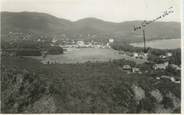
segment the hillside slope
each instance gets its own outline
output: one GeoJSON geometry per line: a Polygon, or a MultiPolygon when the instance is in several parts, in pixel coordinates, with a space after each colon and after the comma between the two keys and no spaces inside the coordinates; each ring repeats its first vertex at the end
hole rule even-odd
{"type": "MultiPolygon", "coordinates": [[[[12,32],[31,32],[44,35],[57,36],[59,40],[61,37],[61,35],[65,34],[66,38],[73,39],[98,39],[103,40],[112,37],[115,39],[126,41],[133,41],[133,42],[137,41],[142,40],[142,32],[140,31],[136,32],[135,33],[133,29],[134,25],[139,25],[143,21],[130,21],[118,23],[109,22],[94,18],[87,18],[72,22],[68,20],[55,17],[48,14],[43,13],[29,12],[21,12],[17,13],[9,12],[1,12],[1,21],[2,33],[5,34],[11,31],[12,32]]],[[[165,39],[180,38],[181,29],[180,27],[180,23],[178,22],[156,22],[152,24],[146,30],[146,35],[147,39],[165,39]]]]}

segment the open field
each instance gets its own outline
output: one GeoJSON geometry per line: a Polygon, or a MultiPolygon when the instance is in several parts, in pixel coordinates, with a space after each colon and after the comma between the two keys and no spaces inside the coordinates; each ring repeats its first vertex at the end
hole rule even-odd
{"type": "Polygon", "coordinates": [[[65,63],[82,63],[90,61],[91,62],[105,62],[116,59],[125,59],[129,60],[134,61],[137,63],[143,63],[147,60],[145,59],[137,59],[133,57],[131,57],[125,54],[119,54],[119,52],[110,48],[78,48],[74,48],[72,49],[68,49],[70,50],[64,53],[65,54],[57,55],[47,55],[47,57],[45,58],[40,57],[42,56],[28,56],[35,59],[41,60],[41,62],[46,63],[49,61],[49,62],[62,64],[65,63]]]}

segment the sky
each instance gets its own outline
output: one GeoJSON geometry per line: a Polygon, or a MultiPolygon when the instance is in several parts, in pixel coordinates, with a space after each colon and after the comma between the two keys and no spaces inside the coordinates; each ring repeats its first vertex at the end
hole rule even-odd
{"type": "Polygon", "coordinates": [[[1,11],[21,12],[24,11],[39,12],[48,13],[57,17],[62,18],[68,19],[72,21],[75,21],[83,18],[92,17],[98,18],[106,21],[119,22],[137,20],[150,20],[154,19],[163,14],[163,12],[172,6],[174,11],[174,13],[170,14],[167,16],[161,19],[160,21],[180,21],[180,0],[1,0],[1,11]]]}

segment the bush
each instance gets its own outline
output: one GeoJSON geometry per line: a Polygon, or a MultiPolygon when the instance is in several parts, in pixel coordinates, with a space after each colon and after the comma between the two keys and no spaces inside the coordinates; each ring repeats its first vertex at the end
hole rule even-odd
{"type": "Polygon", "coordinates": [[[48,50],[48,54],[52,54],[53,55],[58,54],[62,54],[63,52],[63,48],[62,48],[58,46],[51,46],[53,47],[49,47],[48,50]]]}
{"type": "Polygon", "coordinates": [[[16,55],[19,56],[41,56],[41,54],[40,50],[32,49],[20,49],[16,51],[16,55]]]}

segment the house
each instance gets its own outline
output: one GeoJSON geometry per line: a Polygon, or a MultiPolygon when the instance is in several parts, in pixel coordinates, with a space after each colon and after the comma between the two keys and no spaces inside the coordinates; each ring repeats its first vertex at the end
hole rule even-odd
{"type": "Polygon", "coordinates": [[[139,53],[134,52],[133,55],[136,59],[139,55],[137,54],[139,53]]]}
{"type": "Polygon", "coordinates": [[[180,79],[176,78],[175,79],[174,83],[179,84],[181,83],[181,77],[180,79]]]}
{"type": "Polygon", "coordinates": [[[131,70],[131,66],[129,65],[124,65],[123,68],[123,70],[131,70]]]}
{"type": "Polygon", "coordinates": [[[153,65],[153,67],[155,70],[162,69],[166,69],[168,67],[169,63],[168,61],[160,64],[157,64],[153,65]]]}
{"type": "Polygon", "coordinates": [[[148,53],[144,53],[144,57],[148,57],[148,53]]]}
{"type": "Polygon", "coordinates": [[[52,39],[52,43],[54,43],[58,41],[56,39],[52,39]]]}
{"type": "Polygon", "coordinates": [[[84,41],[77,41],[77,43],[79,47],[83,47],[85,45],[84,41]]]}
{"type": "Polygon", "coordinates": [[[113,43],[114,41],[114,39],[110,38],[109,41],[109,43],[113,43]]]}
{"type": "Polygon", "coordinates": [[[142,73],[139,68],[133,67],[131,68],[133,69],[131,69],[133,73],[142,73]]]}
{"type": "Polygon", "coordinates": [[[88,47],[92,47],[93,46],[92,43],[89,42],[87,46],[88,47]]]}
{"type": "Polygon", "coordinates": [[[20,74],[15,75],[18,76],[16,78],[16,82],[17,84],[21,84],[23,81],[23,76],[24,75],[20,74]]]}
{"type": "Polygon", "coordinates": [[[124,65],[122,69],[127,73],[130,74],[132,70],[131,71],[131,66],[129,65],[124,65]]]}
{"type": "Polygon", "coordinates": [[[172,53],[168,52],[166,54],[167,57],[171,57],[172,55],[172,53]]]}
{"type": "Polygon", "coordinates": [[[163,55],[158,56],[163,59],[166,59],[166,57],[167,56],[163,55]]]}
{"type": "Polygon", "coordinates": [[[148,54],[149,53],[136,53],[138,54],[134,53],[134,58],[136,55],[136,58],[138,58],[142,59],[147,58],[148,54]],[[137,57],[137,55],[138,55],[138,56],[137,57]]]}
{"type": "Polygon", "coordinates": [[[173,82],[175,82],[175,78],[173,77],[172,77],[169,79],[173,82]]]}

